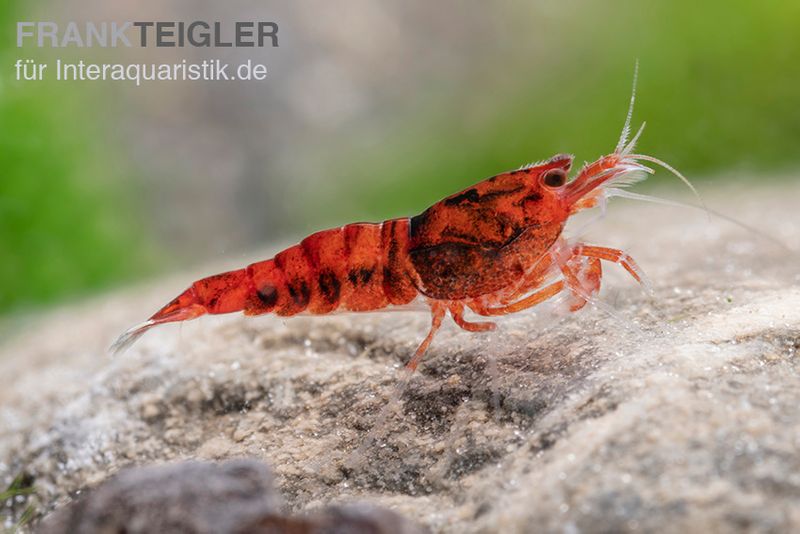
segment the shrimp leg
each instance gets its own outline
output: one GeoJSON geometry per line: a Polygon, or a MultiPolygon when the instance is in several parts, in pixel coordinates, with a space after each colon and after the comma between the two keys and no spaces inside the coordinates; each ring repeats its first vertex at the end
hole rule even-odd
{"type": "Polygon", "coordinates": [[[612,262],[621,265],[635,280],[641,284],[648,293],[652,292],[651,285],[643,271],[633,259],[633,258],[622,250],[611,248],[579,244],[573,247],[572,252],[574,256],[581,256],[591,258],[595,258],[612,262]]]}
{"type": "MultiPolygon", "coordinates": [[[[595,297],[600,287],[601,273],[599,260],[592,256],[588,256],[590,260],[587,271],[575,271],[576,267],[583,267],[584,263],[576,260],[587,257],[574,255],[559,263],[562,274],[575,300],[569,308],[573,311],[580,309],[587,303],[591,303],[595,307],[603,311],[631,330],[638,331],[635,327],[632,327],[618,315],[614,309],[595,297]]],[[[619,252],[621,257],[624,253],[612,249],[608,251],[619,252]]],[[[639,268],[634,262],[633,267],[639,268]]],[[[580,249],[580,245],[573,249],[580,249]]],[[[597,248],[602,250],[602,246],[597,248]]]]}
{"type": "Polygon", "coordinates": [[[569,267],[564,275],[571,292],[569,303],[569,310],[572,312],[578,311],[586,305],[589,300],[584,297],[587,295],[591,296],[597,293],[600,288],[602,276],[602,268],[601,261],[595,257],[573,256],[566,262],[569,267]]]}
{"type": "Polygon", "coordinates": [[[564,289],[565,285],[564,280],[559,280],[532,294],[518,301],[508,305],[500,307],[488,307],[476,302],[469,303],[470,308],[478,314],[486,316],[495,316],[504,315],[517,312],[537,305],[554,296],[564,289]]]}
{"type": "Polygon", "coordinates": [[[452,303],[449,308],[455,323],[464,330],[471,332],[482,332],[494,330],[496,328],[496,324],[492,322],[472,322],[465,320],[463,315],[464,309],[464,305],[461,303],[452,303]]]}
{"type": "Polygon", "coordinates": [[[435,302],[434,301],[431,305],[432,321],[431,328],[425,339],[424,339],[415,352],[414,356],[409,361],[406,365],[406,369],[411,372],[415,371],[422,359],[434,336],[440,327],[445,316],[447,309],[446,305],[435,302]]]}

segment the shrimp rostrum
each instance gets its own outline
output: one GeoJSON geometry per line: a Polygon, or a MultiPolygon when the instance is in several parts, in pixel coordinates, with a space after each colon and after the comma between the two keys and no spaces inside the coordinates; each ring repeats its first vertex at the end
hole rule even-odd
{"type": "Polygon", "coordinates": [[[572,180],[568,179],[574,156],[559,154],[547,160],[493,176],[440,201],[416,216],[389,220],[379,223],[356,223],[314,233],[270,259],[198,280],[144,323],[123,334],[112,347],[117,350],[128,345],[147,330],[161,324],[197,318],[206,314],[222,314],[241,311],[246,315],[275,314],[286,317],[302,313],[325,314],[340,311],[368,312],[392,306],[403,306],[419,300],[430,306],[432,327],[406,366],[415,370],[448,312],[463,330],[477,332],[495,329],[494,322],[471,322],[464,317],[467,310],[484,317],[502,316],[524,310],[562,294],[573,311],[582,308],[600,289],[603,261],[617,263],[637,281],[644,284],[644,275],[629,254],[617,249],[568,241],[561,235],[569,218],[578,211],[597,206],[604,208],[608,197],[631,195],[622,189],[654,171],[643,162],[655,163],[669,170],[691,186],[682,175],[658,159],[632,152],[643,127],[627,142],[634,99],[632,95],[624,130],[614,151],[583,167],[572,180]]]}

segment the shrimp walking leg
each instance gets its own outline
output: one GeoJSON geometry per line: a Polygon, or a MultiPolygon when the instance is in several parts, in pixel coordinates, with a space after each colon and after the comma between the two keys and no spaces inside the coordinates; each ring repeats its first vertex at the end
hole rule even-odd
{"type": "Polygon", "coordinates": [[[590,284],[582,277],[578,268],[582,266],[583,262],[577,261],[574,255],[560,265],[560,269],[566,284],[573,296],[583,301],[583,303],[576,306],[574,303],[570,306],[572,311],[579,309],[587,302],[597,303],[594,295],[600,288],[599,278],[595,284],[590,284]]]}
{"type": "Polygon", "coordinates": [[[565,261],[559,262],[559,266],[567,286],[577,302],[572,303],[572,309],[580,309],[587,303],[591,303],[593,306],[607,314],[616,320],[622,325],[633,332],[640,332],[638,328],[626,321],[610,306],[594,296],[599,291],[600,283],[599,277],[593,282],[587,284],[586,279],[580,271],[576,271],[576,267],[580,267],[585,262],[575,261],[581,256],[571,256],[565,261]]]}
{"type": "Polygon", "coordinates": [[[496,328],[496,324],[492,322],[472,322],[465,320],[463,315],[464,311],[464,305],[460,303],[453,303],[449,308],[454,321],[458,326],[467,331],[472,332],[482,332],[494,330],[496,328]]]}
{"type": "Polygon", "coordinates": [[[619,249],[579,244],[573,248],[573,255],[600,259],[619,264],[638,282],[649,292],[651,291],[651,285],[645,274],[631,256],[619,249]]]}
{"type": "Polygon", "coordinates": [[[602,278],[602,266],[600,260],[594,257],[574,256],[569,259],[568,263],[570,276],[567,280],[571,290],[569,305],[569,311],[574,312],[580,310],[587,304],[588,300],[583,296],[588,295],[593,295],[599,292],[602,278]],[[576,289],[580,285],[580,290],[576,289]]]}
{"type": "Polygon", "coordinates": [[[518,301],[508,305],[500,307],[487,307],[479,303],[474,303],[470,304],[470,308],[478,314],[486,316],[499,316],[517,312],[532,307],[541,303],[556,295],[564,289],[565,285],[563,280],[559,280],[532,294],[518,301]]]}
{"type": "Polygon", "coordinates": [[[445,316],[447,309],[445,305],[438,303],[431,303],[432,322],[430,330],[426,337],[416,350],[414,355],[406,365],[406,369],[413,372],[417,367],[421,361],[435,334],[441,326],[443,320],[445,316]]]}

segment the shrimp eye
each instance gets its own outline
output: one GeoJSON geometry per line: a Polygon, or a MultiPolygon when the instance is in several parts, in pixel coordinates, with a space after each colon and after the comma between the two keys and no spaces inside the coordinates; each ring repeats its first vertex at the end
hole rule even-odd
{"type": "Polygon", "coordinates": [[[553,169],[546,172],[542,177],[542,181],[545,186],[552,188],[557,188],[561,187],[566,183],[567,179],[567,175],[565,171],[561,169],[553,169]]]}

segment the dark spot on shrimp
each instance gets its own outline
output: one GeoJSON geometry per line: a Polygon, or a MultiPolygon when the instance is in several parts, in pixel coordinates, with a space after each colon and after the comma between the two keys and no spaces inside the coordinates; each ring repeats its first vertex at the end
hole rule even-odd
{"type": "Polygon", "coordinates": [[[509,189],[494,191],[489,191],[479,197],[481,202],[514,194],[519,192],[523,190],[526,186],[520,185],[520,186],[509,189]]]}
{"type": "Polygon", "coordinates": [[[457,195],[447,199],[443,201],[444,205],[452,206],[461,204],[465,202],[476,202],[480,199],[480,195],[476,188],[471,188],[457,195]]]}
{"type": "Polygon", "coordinates": [[[402,298],[404,287],[404,283],[405,281],[401,273],[394,271],[390,266],[385,266],[383,270],[383,287],[385,295],[391,300],[394,298],[402,298]]]}
{"type": "Polygon", "coordinates": [[[467,202],[478,203],[482,203],[506,196],[522,191],[524,186],[513,187],[515,188],[493,191],[488,191],[482,195],[474,187],[462,193],[450,198],[444,200],[444,204],[450,206],[459,205],[467,202]]]}
{"type": "Polygon", "coordinates": [[[323,297],[329,304],[333,304],[337,302],[340,296],[341,284],[333,271],[329,270],[325,270],[318,275],[318,283],[323,297]]]}
{"type": "Polygon", "coordinates": [[[532,193],[522,198],[518,203],[518,205],[522,205],[527,202],[537,202],[541,200],[542,198],[541,194],[537,193],[532,193]]]}
{"type": "Polygon", "coordinates": [[[410,218],[409,227],[409,233],[412,240],[418,238],[420,233],[423,232],[425,227],[427,226],[430,215],[430,209],[418,215],[414,216],[410,218]]]}
{"type": "Polygon", "coordinates": [[[361,268],[359,271],[359,275],[362,285],[366,285],[370,280],[374,272],[374,268],[361,268]]]}
{"type": "Polygon", "coordinates": [[[262,304],[267,308],[274,308],[277,302],[278,298],[278,291],[274,286],[270,284],[265,284],[262,288],[258,289],[256,293],[257,297],[262,304]]]}
{"type": "Polygon", "coordinates": [[[307,282],[301,279],[297,279],[292,283],[288,284],[288,290],[294,304],[299,308],[303,309],[308,305],[310,298],[310,289],[307,282]]]}
{"type": "Polygon", "coordinates": [[[374,272],[374,268],[362,267],[358,269],[351,269],[348,273],[348,278],[353,286],[362,285],[368,284],[372,277],[374,272]]]}

